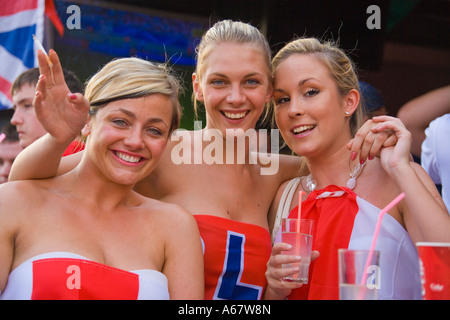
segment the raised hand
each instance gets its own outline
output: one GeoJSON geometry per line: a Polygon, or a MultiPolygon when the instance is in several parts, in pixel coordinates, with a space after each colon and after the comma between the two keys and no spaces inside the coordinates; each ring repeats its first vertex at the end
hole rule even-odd
{"type": "Polygon", "coordinates": [[[49,66],[47,59],[44,53],[39,50],[38,55],[39,67],[41,75],[36,87],[36,95],[33,104],[37,117],[44,127],[50,134],[54,138],[63,143],[69,143],[75,139],[80,133],[86,121],[89,108],[89,102],[79,93],[71,93],[65,81],[62,67],[58,55],[54,50],[50,50],[49,57],[53,67],[49,66]]]}

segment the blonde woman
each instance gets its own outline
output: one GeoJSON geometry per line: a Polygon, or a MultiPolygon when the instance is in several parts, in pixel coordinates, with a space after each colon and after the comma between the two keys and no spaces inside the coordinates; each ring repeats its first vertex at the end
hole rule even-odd
{"type": "MultiPolygon", "coordinates": [[[[197,48],[197,66],[192,78],[196,103],[202,104],[206,112],[206,123],[200,130],[175,132],[156,170],[137,184],[135,190],[143,195],[180,205],[193,214],[198,224],[204,247],[205,283],[205,299],[261,299],[267,283],[265,275],[266,264],[270,256],[271,242],[267,218],[268,210],[279,187],[284,181],[297,175],[300,165],[300,158],[283,155],[271,157],[274,170],[268,174],[261,173],[269,164],[251,160],[252,142],[242,145],[237,142],[248,133],[254,133],[256,125],[272,95],[271,54],[266,38],[257,28],[245,23],[226,20],[216,23],[204,34],[197,48]],[[214,156],[213,161],[205,156],[214,156]]],[[[61,115],[68,122],[54,121],[45,121],[56,128],[43,144],[36,145],[17,161],[14,178],[39,178],[55,174],[60,160],[60,153],[76,131],[78,124],[70,131],[66,129],[77,116],[77,107],[83,101],[78,94],[72,99],[74,115],[61,115]],[[32,159],[45,159],[39,169],[25,166],[32,159]]],[[[375,152],[386,138],[380,140],[369,132],[361,155],[363,158],[375,152]]],[[[59,173],[69,170],[79,161],[76,156],[62,161],[59,173]]],[[[363,138],[353,145],[353,151],[358,151],[363,138]]]]}
{"type": "MultiPolygon", "coordinates": [[[[0,299],[203,299],[203,264],[200,238],[195,221],[189,213],[180,207],[145,197],[133,191],[134,185],[157,166],[172,131],[177,128],[180,116],[178,97],[179,83],[165,66],[134,58],[113,60],[91,78],[86,87],[86,99],[90,102],[89,116],[82,133],[87,137],[86,148],[78,165],[68,173],[49,179],[12,182],[1,185],[0,197],[0,299]]],[[[42,112],[52,111],[47,108],[60,99],[68,103],[67,89],[55,51],[49,54],[55,64],[54,71],[55,84],[51,79],[46,60],[40,51],[39,58],[42,73],[37,88],[36,98],[41,104],[42,112]]]]}
{"type": "Polygon", "coordinates": [[[339,298],[337,254],[338,248],[369,249],[378,215],[381,209],[402,192],[406,194],[405,198],[384,217],[376,248],[381,251],[381,277],[379,299],[420,299],[420,279],[417,253],[413,243],[420,241],[450,241],[450,217],[432,181],[422,168],[410,160],[411,135],[398,119],[386,116],[377,117],[373,120],[379,124],[373,130],[393,129],[398,140],[395,146],[382,148],[380,157],[367,162],[361,162],[353,156],[347,146],[359,127],[362,114],[358,81],[353,63],[337,46],[328,42],[322,43],[314,38],[303,38],[288,43],[273,59],[274,90],[274,112],[277,124],[285,141],[294,152],[303,156],[310,174],[285,183],[280,189],[271,211],[271,225],[275,221],[281,196],[289,188],[294,188],[293,196],[283,204],[289,208],[287,212],[290,217],[296,217],[299,191],[304,191],[301,214],[303,218],[313,219],[315,223],[313,250],[319,250],[320,256],[311,264],[309,284],[299,288],[298,284],[283,282],[282,278],[296,271],[291,269],[283,269],[281,265],[291,260],[280,252],[286,249],[286,244],[280,243],[275,244],[268,266],[267,275],[269,284],[267,295],[272,298],[309,299],[335,299],[339,298]]]}

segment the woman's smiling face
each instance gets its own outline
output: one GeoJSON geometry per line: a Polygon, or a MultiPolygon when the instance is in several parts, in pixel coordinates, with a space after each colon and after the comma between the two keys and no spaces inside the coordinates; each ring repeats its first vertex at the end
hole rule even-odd
{"type": "Polygon", "coordinates": [[[120,184],[134,184],[149,174],[156,166],[167,144],[172,116],[172,102],[170,98],[161,94],[154,94],[144,97],[131,99],[117,100],[99,109],[95,116],[90,119],[83,132],[89,134],[86,148],[97,168],[109,179],[120,184]]]}
{"type": "Polygon", "coordinates": [[[274,92],[273,97],[275,105],[275,115],[277,124],[284,139],[291,149],[296,153],[303,156],[312,157],[320,155],[324,152],[332,152],[335,146],[342,146],[339,140],[345,143],[351,138],[348,124],[348,120],[345,116],[346,97],[342,97],[338,91],[335,82],[326,66],[315,55],[293,54],[279,64],[274,74],[274,92]]]}
{"type": "Polygon", "coordinates": [[[225,42],[214,47],[209,53],[200,78],[197,74],[193,74],[194,92],[197,100],[202,101],[206,110],[207,128],[217,128],[224,135],[227,129],[241,129],[246,130],[255,128],[256,123],[263,111],[265,103],[270,102],[271,94],[270,69],[261,50],[251,44],[243,44],[232,42],[225,42]]]}

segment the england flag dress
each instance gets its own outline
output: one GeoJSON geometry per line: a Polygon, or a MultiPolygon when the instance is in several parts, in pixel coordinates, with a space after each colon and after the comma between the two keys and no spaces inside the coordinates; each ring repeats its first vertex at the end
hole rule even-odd
{"type": "MultiPolygon", "coordinates": [[[[339,299],[338,260],[338,249],[370,249],[373,236],[380,209],[358,196],[349,188],[331,185],[323,189],[312,191],[302,203],[301,219],[314,219],[313,250],[319,250],[320,256],[310,264],[308,284],[294,290],[288,299],[309,299],[316,300],[323,299],[330,300],[339,299]]],[[[418,254],[416,249],[407,232],[400,223],[387,213],[383,218],[375,249],[380,251],[380,279],[378,295],[378,299],[421,299],[421,291],[418,254]]],[[[293,193],[301,178],[296,178],[287,185],[280,207],[289,208],[293,193]],[[290,191],[291,195],[287,196],[290,191]]],[[[281,242],[281,233],[278,222],[274,229],[274,242],[281,242]]],[[[297,218],[298,212],[298,206],[288,213],[289,218],[297,218]]]]}
{"type": "Polygon", "coordinates": [[[261,300],[267,281],[265,275],[266,265],[271,253],[271,245],[270,234],[265,228],[255,225],[210,215],[194,215],[197,222],[202,240],[204,255],[205,300],[261,300]]]}
{"type": "Polygon", "coordinates": [[[10,273],[5,290],[0,295],[0,300],[135,300],[164,300],[169,299],[168,281],[165,275],[155,270],[145,270],[127,271],[95,262],[77,254],[66,252],[49,252],[31,258],[19,265],[10,273]]]}

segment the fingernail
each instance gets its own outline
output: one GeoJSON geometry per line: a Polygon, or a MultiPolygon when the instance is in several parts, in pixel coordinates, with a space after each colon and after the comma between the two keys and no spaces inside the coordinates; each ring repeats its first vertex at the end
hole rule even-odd
{"type": "Polygon", "coordinates": [[[301,256],[294,256],[294,259],[298,261],[301,260],[301,256]]]}
{"type": "Polygon", "coordinates": [[[357,155],[356,152],[351,152],[351,159],[352,161],[355,160],[357,155]]]}
{"type": "Polygon", "coordinates": [[[371,160],[375,159],[374,158],[374,156],[369,155],[368,159],[371,160]]]}
{"type": "Polygon", "coordinates": [[[366,161],[367,160],[360,159],[360,164],[363,165],[366,161]]]}
{"type": "Polygon", "coordinates": [[[68,94],[70,99],[72,100],[76,99],[76,95],[74,94],[68,94]]]}

